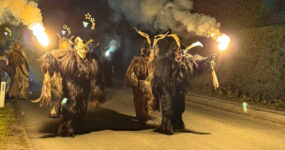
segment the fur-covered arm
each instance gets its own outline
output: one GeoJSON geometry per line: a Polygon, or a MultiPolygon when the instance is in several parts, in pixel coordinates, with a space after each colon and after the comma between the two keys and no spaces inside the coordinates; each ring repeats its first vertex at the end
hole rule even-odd
{"type": "Polygon", "coordinates": [[[150,86],[150,82],[149,84],[148,79],[144,80],[140,80],[135,72],[135,69],[138,74],[148,74],[148,67],[145,59],[140,57],[138,57],[136,56],[131,62],[127,70],[126,74],[126,78],[127,85],[131,86],[132,87],[137,88],[143,91],[144,93],[150,86]]]}
{"type": "Polygon", "coordinates": [[[31,101],[35,103],[36,103],[40,102],[40,106],[44,106],[45,105],[47,106],[54,102],[58,103],[62,100],[63,96],[63,92],[62,77],[61,73],[59,69],[59,63],[55,57],[52,54],[48,53],[44,55],[44,56],[42,59],[41,69],[44,75],[42,89],[40,97],[38,99],[31,101]]]}
{"type": "Polygon", "coordinates": [[[187,60],[186,60],[188,68],[190,68],[194,71],[194,75],[198,75],[203,73],[207,73],[211,72],[212,77],[213,85],[215,89],[219,87],[219,84],[214,68],[216,60],[215,56],[205,57],[201,56],[196,54],[197,55],[191,56],[193,55],[188,55],[187,60]]]}
{"type": "Polygon", "coordinates": [[[100,78],[91,80],[91,93],[90,91],[91,96],[91,100],[94,104],[94,102],[97,103],[97,102],[101,103],[105,101],[105,94],[104,89],[105,89],[104,85],[102,81],[102,79],[98,79],[100,78]]]}
{"type": "Polygon", "coordinates": [[[138,87],[138,83],[139,81],[137,77],[134,72],[134,66],[136,62],[136,61],[135,57],[131,62],[127,70],[125,78],[126,81],[128,86],[134,87],[138,87]]]}
{"type": "Polygon", "coordinates": [[[102,75],[103,74],[99,58],[94,54],[95,55],[91,55],[92,57],[90,67],[92,75],[91,78],[91,82],[90,93],[91,101],[93,102],[93,106],[97,106],[96,105],[105,101],[105,97],[106,95],[105,90],[104,83],[102,75]]]}
{"type": "Polygon", "coordinates": [[[194,74],[200,74],[206,72],[208,72],[214,69],[215,61],[215,56],[205,57],[197,54],[195,55],[190,55],[186,58],[188,59],[187,62],[190,63],[188,62],[192,63],[194,74]]]}

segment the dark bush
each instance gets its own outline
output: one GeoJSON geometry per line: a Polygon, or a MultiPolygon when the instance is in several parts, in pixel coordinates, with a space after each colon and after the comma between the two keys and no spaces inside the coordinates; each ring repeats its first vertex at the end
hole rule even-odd
{"type": "Polygon", "coordinates": [[[269,103],[280,100],[285,101],[285,29],[285,25],[281,26],[273,26],[249,28],[241,30],[238,34],[238,42],[239,46],[231,58],[219,60],[217,66],[217,75],[218,75],[221,87],[220,90],[225,94],[231,93],[236,96],[241,97],[248,97],[254,100],[259,101],[266,103],[269,103]]]}

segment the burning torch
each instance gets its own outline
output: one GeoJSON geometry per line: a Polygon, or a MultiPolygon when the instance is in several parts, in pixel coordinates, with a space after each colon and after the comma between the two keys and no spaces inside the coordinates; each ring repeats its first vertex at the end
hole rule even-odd
{"type": "MultiPolygon", "coordinates": [[[[223,34],[221,35],[217,37],[216,36],[216,40],[215,38],[216,42],[218,42],[218,48],[220,52],[221,52],[225,51],[228,47],[230,43],[231,40],[229,36],[225,34],[223,34]]],[[[214,69],[214,65],[212,64],[211,64],[212,75],[212,79],[214,87],[216,90],[219,86],[219,83],[214,69]]]]}
{"type": "Polygon", "coordinates": [[[33,24],[30,26],[29,27],[30,30],[32,30],[33,34],[42,46],[46,47],[48,46],[50,41],[45,31],[45,29],[43,25],[39,23],[34,23],[36,24],[33,24]]]}

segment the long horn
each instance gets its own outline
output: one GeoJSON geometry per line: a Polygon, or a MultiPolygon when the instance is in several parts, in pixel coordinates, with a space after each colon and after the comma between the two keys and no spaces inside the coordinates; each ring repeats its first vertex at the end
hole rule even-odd
{"type": "Polygon", "coordinates": [[[169,32],[168,32],[164,34],[155,35],[153,43],[153,46],[151,47],[153,47],[157,44],[159,40],[161,40],[165,38],[169,32]]]}
{"type": "Polygon", "coordinates": [[[59,40],[61,40],[61,37],[59,33],[56,33],[57,37],[58,35],[59,40]]]}
{"type": "Polygon", "coordinates": [[[72,40],[74,37],[75,36],[71,36],[69,40],[72,41],[72,40]]]}
{"type": "Polygon", "coordinates": [[[75,42],[76,45],[78,42],[78,41],[82,41],[80,37],[76,37],[74,42],[75,42]]]}
{"type": "Polygon", "coordinates": [[[85,45],[87,46],[94,41],[93,40],[93,39],[89,39],[86,43],[85,45]]]}
{"type": "Polygon", "coordinates": [[[74,41],[73,43],[72,40],[74,37],[75,36],[71,36],[69,40],[70,44],[73,45],[74,45],[74,41]]]}
{"type": "Polygon", "coordinates": [[[185,49],[185,53],[186,52],[191,49],[195,47],[199,46],[203,47],[203,44],[201,42],[197,41],[198,42],[193,43],[185,49]]]}
{"type": "Polygon", "coordinates": [[[178,47],[180,48],[181,47],[179,37],[175,34],[171,34],[166,37],[170,37],[174,38],[174,39],[176,42],[178,47]]]}
{"type": "Polygon", "coordinates": [[[136,28],[134,29],[138,32],[137,33],[146,38],[148,45],[151,45],[151,41],[148,34],[145,33],[141,31],[136,28]]]}

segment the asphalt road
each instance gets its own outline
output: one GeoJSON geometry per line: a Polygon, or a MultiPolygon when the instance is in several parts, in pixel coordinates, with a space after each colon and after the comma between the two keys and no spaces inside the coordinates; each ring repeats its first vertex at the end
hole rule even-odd
{"type": "MultiPolygon", "coordinates": [[[[237,114],[201,105],[191,102],[191,97],[187,97],[186,110],[183,116],[187,130],[178,132],[171,136],[163,135],[153,131],[160,124],[160,120],[150,121],[146,125],[138,122],[134,119],[134,110],[131,90],[122,88],[120,89],[110,89],[107,102],[103,104],[98,108],[89,108],[85,122],[85,129],[83,133],[74,137],[56,137],[55,134],[59,120],[48,118],[47,114],[47,109],[38,107],[38,104],[34,104],[28,101],[19,101],[20,114],[22,117],[25,128],[34,150],[189,150],[266,150],[285,150],[285,126],[267,121],[254,118],[240,114],[237,114]]],[[[160,118],[159,111],[155,115],[160,118]]]]}

